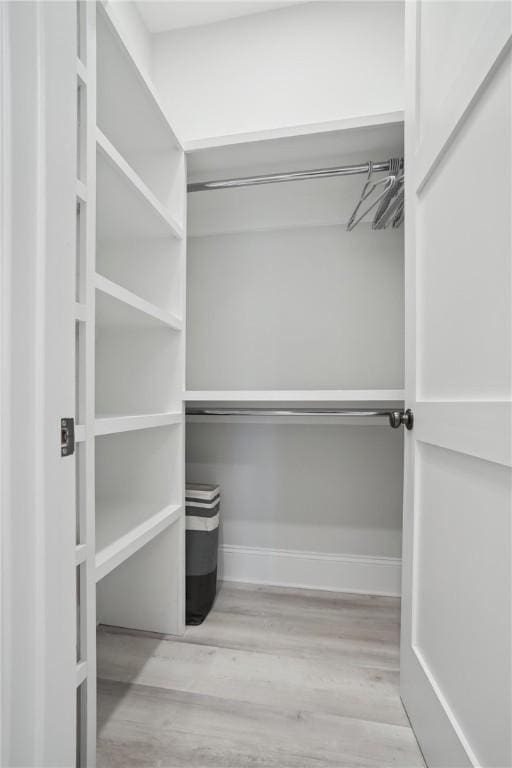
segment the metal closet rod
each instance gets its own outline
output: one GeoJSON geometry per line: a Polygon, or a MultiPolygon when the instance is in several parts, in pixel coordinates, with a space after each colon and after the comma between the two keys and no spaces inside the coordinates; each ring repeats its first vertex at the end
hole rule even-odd
{"type": "MultiPolygon", "coordinates": [[[[361,164],[341,166],[303,171],[293,171],[285,173],[279,173],[256,176],[197,182],[188,184],[187,191],[191,192],[224,189],[263,184],[320,178],[324,178],[362,174],[368,174],[370,167],[370,162],[361,164]]],[[[372,163],[372,170],[376,173],[390,171],[390,160],[381,162],[372,163]]]]}
{"type": "Polygon", "coordinates": [[[347,409],[337,408],[333,409],[281,408],[254,408],[248,407],[228,408],[186,407],[186,414],[193,416],[283,416],[287,417],[302,416],[372,417],[380,417],[387,418],[391,427],[395,429],[404,424],[408,429],[412,428],[412,414],[402,409],[347,409]]]}

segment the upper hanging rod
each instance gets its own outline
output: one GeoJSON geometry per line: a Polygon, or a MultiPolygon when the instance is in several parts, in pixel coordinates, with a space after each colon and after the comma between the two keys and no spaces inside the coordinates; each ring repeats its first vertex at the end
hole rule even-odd
{"type": "Polygon", "coordinates": [[[187,407],[186,415],[219,416],[320,416],[355,417],[383,417],[387,418],[391,427],[395,429],[403,425],[408,429],[412,429],[413,421],[412,413],[409,409],[405,411],[401,409],[345,409],[337,408],[333,409],[281,408],[253,408],[247,407],[229,408],[187,407]]]}
{"type": "MultiPolygon", "coordinates": [[[[222,189],[263,184],[320,178],[324,178],[362,174],[368,174],[370,169],[370,163],[351,165],[303,171],[296,171],[256,176],[189,183],[186,191],[191,192],[222,189]]],[[[374,173],[389,172],[391,160],[371,164],[374,173]]]]}

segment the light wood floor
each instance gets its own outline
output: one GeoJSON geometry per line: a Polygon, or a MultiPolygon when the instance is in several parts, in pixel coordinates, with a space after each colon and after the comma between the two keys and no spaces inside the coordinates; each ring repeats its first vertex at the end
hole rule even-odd
{"type": "Polygon", "coordinates": [[[332,767],[343,768],[402,766],[412,768],[424,765],[399,697],[399,600],[224,583],[221,587],[214,609],[202,627],[188,627],[183,639],[101,628],[98,635],[99,713],[98,764],[101,768],[155,767],[162,768],[310,768],[332,767]]]}

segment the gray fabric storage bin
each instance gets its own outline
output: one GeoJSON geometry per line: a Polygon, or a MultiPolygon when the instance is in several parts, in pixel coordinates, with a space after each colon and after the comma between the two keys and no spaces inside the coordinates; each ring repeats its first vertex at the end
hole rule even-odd
{"type": "Polygon", "coordinates": [[[202,623],[210,611],[216,595],[220,498],[220,489],[218,485],[191,483],[186,485],[186,623],[193,625],[202,623]]]}

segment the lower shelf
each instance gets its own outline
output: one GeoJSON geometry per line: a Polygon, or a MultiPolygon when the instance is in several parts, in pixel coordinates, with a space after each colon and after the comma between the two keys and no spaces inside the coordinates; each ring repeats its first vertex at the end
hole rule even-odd
{"type": "Polygon", "coordinates": [[[170,505],[148,516],[147,511],[141,504],[134,505],[106,506],[98,507],[96,517],[96,534],[97,550],[95,562],[96,582],[100,580],[148,543],[164,530],[178,520],[183,514],[183,505],[170,505]],[[127,532],[119,534],[123,529],[127,532]]]}

